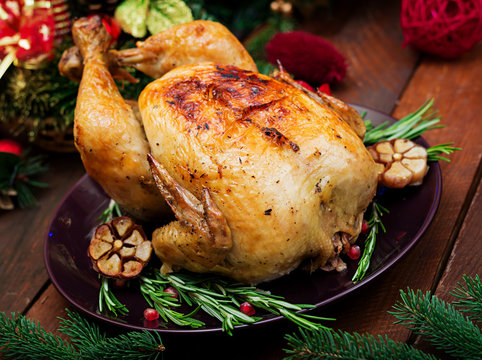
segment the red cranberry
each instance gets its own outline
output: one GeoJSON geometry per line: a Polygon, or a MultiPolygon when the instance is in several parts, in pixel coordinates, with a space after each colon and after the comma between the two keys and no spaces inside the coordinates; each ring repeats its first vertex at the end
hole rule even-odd
{"type": "Polygon", "coordinates": [[[361,253],[360,247],[357,245],[352,245],[348,251],[347,254],[349,258],[353,260],[357,260],[360,257],[361,253]]]}
{"type": "Polygon", "coordinates": [[[148,321],[153,321],[158,319],[159,318],[159,314],[157,310],[150,308],[146,308],[144,311],[144,318],[148,321]]]}
{"type": "Polygon", "coordinates": [[[366,234],[368,233],[370,228],[366,220],[363,220],[362,224],[361,231],[362,234],[366,234]]]}
{"type": "Polygon", "coordinates": [[[243,302],[245,303],[240,304],[240,311],[244,314],[248,316],[252,316],[256,313],[255,309],[252,304],[248,302],[243,302]]]}
{"type": "Polygon", "coordinates": [[[179,295],[177,290],[173,287],[169,287],[165,289],[164,292],[165,293],[171,294],[171,297],[175,299],[177,299],[179,295]]]}
{"type": "Polygon", "coordinates": [[[296,82],[304,87],[309,90],[313,92],[314,92],[314,91],[313,87],[306,82],[302,80],[296,80],[296,82]]]}

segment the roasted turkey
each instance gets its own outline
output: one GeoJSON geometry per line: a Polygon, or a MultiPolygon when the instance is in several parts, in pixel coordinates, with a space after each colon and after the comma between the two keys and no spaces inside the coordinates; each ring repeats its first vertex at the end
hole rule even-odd
{"type": "Polygon", "coordinates": [[[354,242],[361,230],[363,214],[373,197],[377,186],[376,166],[361,140],[364,130],[353,109],[335,99],[321,99],[296,87],[283,75],[277,79],[224,63],[198,62],[177,67],[147,86],[139,98],[139,116],[120,96],[109,72],[104,41],[95,40],[103,37],[102,25],[91,20],[78,20],[74,27],[74,38],[85,62],[75,117],[75,139],[86,169],[125,210],[136,216],[159,216],[167,202],[177,219],[153,232],[153,248],[163,264],[162,271],[167,272],[183,268],[192,271],[222,274],[246,283],[255,284],[283,276],[304,263],[310,270],[343,268],[338,256],[354,242]]]}

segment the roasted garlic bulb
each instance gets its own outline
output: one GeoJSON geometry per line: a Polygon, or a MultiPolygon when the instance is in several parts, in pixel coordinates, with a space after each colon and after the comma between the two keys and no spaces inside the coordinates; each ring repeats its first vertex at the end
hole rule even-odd
{"type": "Polygon", "coordinates": [[[94,269],[103,275],[109,277],[124,279],[132,278],[140,274],[145,265],[149,261],[152,251],[151,243],[147,238],[141,226],[135,224],[131,218],[123,216],[114,219],[107,223],[101,225],[96,228],[88,250],[88,254],[94,264],[94,269]]]}
{"type": "Polygon", "coordinates": [[[370,153],[377,164],[379,171],[379,183],[390,188],[403,188],[409,185],[418,185],[422,184],[423,179],[428,170],[427,161],[427,152],[425,148],[407,139],[395,139],[393,140],[380,142],[366,148],[370,153]]]}

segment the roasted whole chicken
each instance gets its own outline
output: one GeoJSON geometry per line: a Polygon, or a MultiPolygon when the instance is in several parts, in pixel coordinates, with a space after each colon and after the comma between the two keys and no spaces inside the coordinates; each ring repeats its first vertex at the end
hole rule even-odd
{"type": "MultiPolygon", "coordinates": [[[[167,272],[183,268],[191,271],[218,273],[246,283],[255,284],[283,276],[303,264],[310,270],[344,268],[338,255],[355,241],[361,230],[363,214],[375,193],[377,185],[376,165],[362,142],[363,123],[354,110],[337,100],[320,98],[297,87],[283,73],[276,79],[214,59],[208,63],[205,56],[192,57],[189,64],[178,66],[147,86],[140,95],[137,111],[122,99],[108,70],[107,35],[98,19],[78,19],[73,28],[74,39],[81,52],[84,66],[75,117],[75,141],[87,171],[126,211],[137,217],[160,219],[167,203],[178,219],[154,231],[152,239],[153,250],[163,262],[162,271],[167,272]]],[[[209,27],[209,21],[195,24],[209,27]]]]}

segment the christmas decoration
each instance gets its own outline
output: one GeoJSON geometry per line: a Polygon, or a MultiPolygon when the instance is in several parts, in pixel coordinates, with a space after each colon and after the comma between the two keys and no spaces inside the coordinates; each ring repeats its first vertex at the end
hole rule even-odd
{"type": "Polygon", "coordinates": [[[346,62],[344,56],[330,43],[320,37],[308,33],[297,31],[281,33],[276,34],[266,46],[267,59],[273,64],[280,63],[284,69],[293,75],[296,79],[305,81],[311,84],[333,83],[342,81],[346,74],[346,62]]]}
{"type": "Polygon", "coordinates": [[[193,21],[193,16],[189,7],[181,0],[126,0],[117,7],[115,13],[115,17],[124,31],[137,38],[142,38],[146,36],[148,31],[153,35],[168,28],[175,25],[193,21]]]}
{"type": "Polygon", "coordinates": [[[437,55],[443,58],[452,59],[460,56],[469,50],[482,39],[482,2],[478,0],[402,0],[400,19],[404,39],[403,46],[409,45],[421,51],[437,55]]]}
{"type": "Polygon", "coordinates": [[[43,165],[43,159],[40,155],[27,158],[28,152],[22,152],[22,146],[18,143],[9,139],[2,139],[0,142],[0,210],[13,210],[16,202],[21,209],[28,206],[33,206],[37,204],[36,200],[30,188],[33,187],[46,187],[47,184],[31,179],[35,176],[46,171],[47,167],[43,165]]]}
{"type": "Polygon", "coordinates": [[[70,14],[65,0],[35,1],[30,1],[26,2],[18,0],[16,1],[0,1],[0,57],[6,58],[8,62],[16,61],[17,65],[21,65],[28,68],[37,68],[43,64],[45,60],[51,60],[54,55],[53,51],[55,42],[60,42],[69,31],[70,27],[70,14]],[[7,54],[12,55],[7,58],[7,54]]]}

